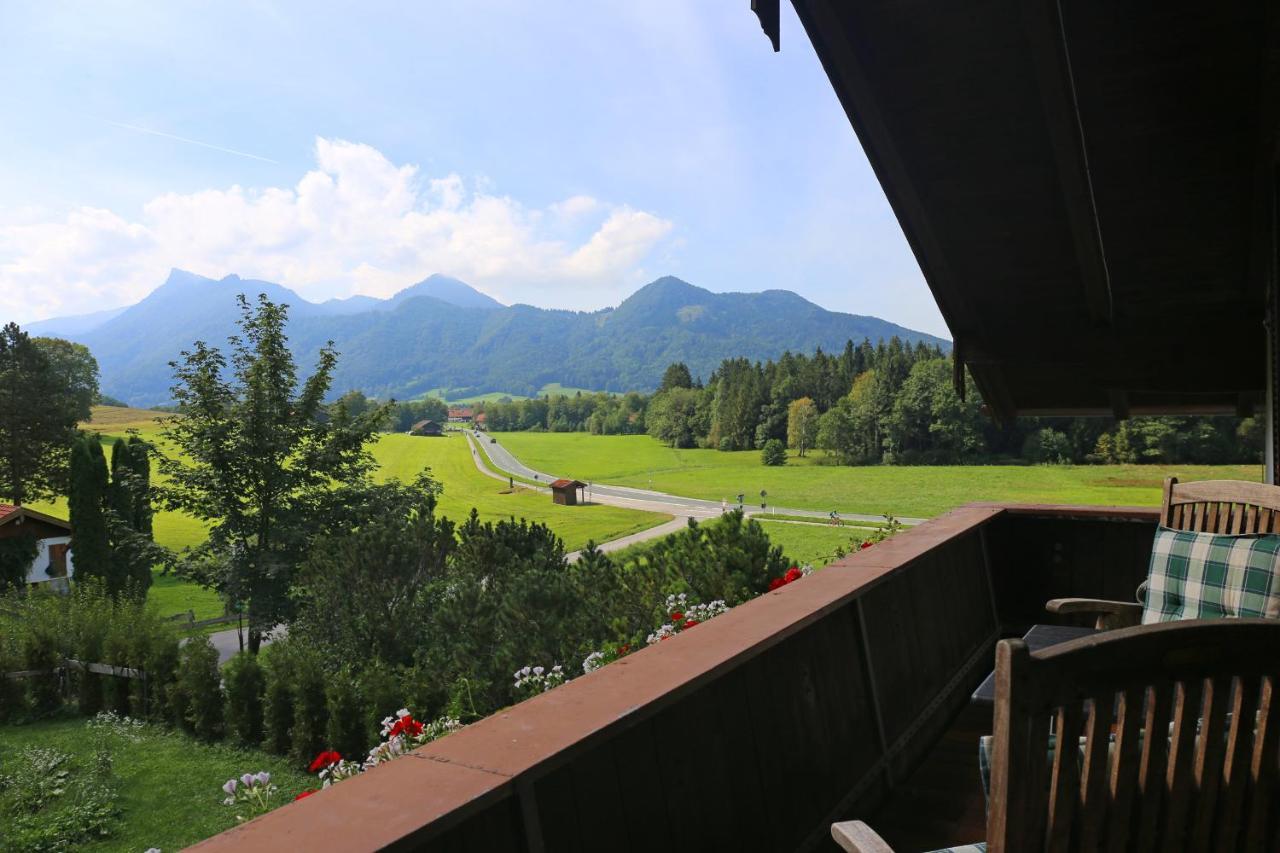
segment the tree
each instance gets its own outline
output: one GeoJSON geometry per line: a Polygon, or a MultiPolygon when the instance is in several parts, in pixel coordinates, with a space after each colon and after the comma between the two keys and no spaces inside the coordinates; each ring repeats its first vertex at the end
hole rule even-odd
{"type": "Polygon", "coordinates": [[[96,579],[101,581],[106,592],[114,596],[123,586],[123,579],[119,577],[112,559],[107,511],[109,484],[107,467],[100,438],[96,433],[79,436],[74,445],[71,456],[68,508],[72,532],[71,546],[74,557],[77,581],[96,579]]]}
{"type": "Polygon", "coordinates": [[[85,421],[91,418],[91,408],[99,398],[99,366],[88,348],[81,344],[57,338],[39,337],[32,341],[46,357],[59,384],[65,391],[60,400],[60,404],[66,406],[68,416],[73,416],[76,421],[85,421]]]}
{"type": "Polygon", "coordinates": [[[84,383],[91,382],[96,393],[96,363],[82,359],[88,350],[61,347],[32,339],[15,324],[9,323],[0,330],[0,495],[18,505],[37,499],[54,497],[65,492],[69,467],[70,449],[77,432],[77,422],[88,414],[84,396],[84,383]],[[65,361],[51,361],[50,352],[56,359],[66,355],[65,361]]]}
{"type": "Polygon", "coordinates": [[[807,397],[802,397],[791,402],[788,407],[787,428],[788,446],[797,450],[799,456],[803,457],[808,449],[815,445],[817,434],[819,413],[814,401],[807,397]]]}
{"type": "Polygon", "coordinates": [[[646,422],[649,434],[673,447],[684,448],[693,447],[700,429],[701,399],[704,393],[694,389],[674,388],[655,395],[650,404],[646,422]]]}
{"type": "Polygon", "coordinates": [[[293,575],[315,537],[323,531],[335,534],[359,524],[373,486],[369,476],[375,464],[367,449],[388,409],[381,406],[355,418],[341,408],[324,420],[320,416],[338,356],[330,344],[321,348],[313,375],[300,384],[285,332],[287,308],[259,295],[256,309],[241,295],[240,336],[230,338],[230,379],[226,375],[229,359],[219,350],[199,341],[176,362],[173,395],[185,414],[169,421],[163,435],[180,453],[159,459],[168,481],[158,490],[168,508],[183,511],[209,525],[209,538],[182,561],[179,571],[222,594],[232,605],[248,608],[250,650],[256,653],[263,635],[288,616],[293,575]]]}
{"type": "Polygon", "coordinates": [[[762,464],[766,466],[780,466],[785,465],[787,460],[785,447],[781,441],[777,439],[770,439],[766,443],[761,452],[761,456],[762,464]]]}
{"type": "Polygon", "coordinates": [[[112,448],[108,527],[110,535],[113,569],[123,580],[122,586],[128,586],[132,594],[142,596],[152,583],[152,567],[168,558],[168,551],[154,543],[152,536],[152,519],[149,444],[137,436],[117,440],[112,448]]]}
{"type": "Polygon", "coordinates": [[[683,388],[688,389],[693,387],[693,378],[687,365],[682,362],[672,363],[665,371],[658,391],[668,391],[674,388],[683,388]]]}

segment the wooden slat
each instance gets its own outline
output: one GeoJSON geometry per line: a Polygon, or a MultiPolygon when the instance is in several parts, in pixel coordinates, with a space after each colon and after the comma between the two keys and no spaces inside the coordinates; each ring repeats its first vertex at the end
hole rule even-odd
{"type": "Polygon", "coordinates": [[[1230,501],[1253,504],[1274,510],[1280,510],[1280,490],[1271,485],[1246,481],[1216,479],[1174,484],[1172,498],[1174,502],[1199,502],[1230,501]]]}
{"type": "Polygon", "coordinates": [[[1134,800],[1138,789],[1140,763],[1142,754],[1143,703],[1147,690],[1131,687],[1119,693],[1119,712],[1109,788],[1111,807],[1108,818],[1106,835],[1108,852],[1120,853],[1129,849],[1134,800]]]}
{"type": "Polygon", "coordinates": [[[1222,778],[1225,749],[1225,718],[1231,702],[1233,679],[1229,676],[1207,680],[1199,738],[1196,745],[1194,778],[1196,791],[1194,816],[1188,849],[1194,851],[1208,851],[1211,840],[1214,816],[1222,778]]]}
{"type": "Polygon", "coordinates": [[[1249,768],[1248,781],[1249,787],[1246,819],[1247,823],[1243,849],[1250,851],[1261,851],[1265,849],[1268,826],[1276,818],[1272,798],[1276,785],[1277,755],[1280,750],[1280,696],[1276,696],[1277,678],[1267,675],[1261,681],[1256,730],[1249,768]]]}
{"type": "Polygon", "coordinates": [[[1245,518],[1245,523],[1242,532],[1248,534],[1252,534],[1258,532],[1259,528],[1259,508],[1255,505],[1251,504],[1246,507],[1245,518]]]}
{"type": "Polygon", "coordinates": [[[1162,842],[1165,849],[1183,849],[1185,843],[1187,812],[1191,799],[1195,752],[1195,738],[1203,688],[1203,683],[1197,679],[1176,683],[1173,704],[1173,729],[1170,741],[1170,753],[1166,776],[1166,796],[1164,830],[1162,842]]]}
{"type": "Polygon", "coordinates": [[[1205,508],[1204,525],[1203,530],[1206,532],[1221,532],[1218,526],[1219,522],[1219,501],[1213,501],[1205,503],[1205,508]]]}
{"type": "Polygon", "coordinates": [[[1243,806],[1249,783],[1249,766],[1259,691],[1258,679],[1240,677],[1233,692],[1230,711],[1231,716],[1222,774],[1222,793],[1214,821],[1216,829],[1213,845],[1216,850],[1232,850],[1237,848],[1237,839],[1240,834],[1243,806]]]}
{"type": "Polygon", "coordinates": [[[1054,722],[1055,746],[1049,798],[1045,846],[1049,853],[1063,853],[1069,849],[1075,812],[1080,795],[1079,759],[1077,747],[1083,715],[1081,704],[1070,703],[1056,710],[1054,722]]]}
{"type": "Polygon", "coordinates": [[[1234,505],[1234,511],[1232,517],[1232,525],[1230,531],[1231,534],[1236,535],[1241,534],[1243,530],[1245,517],[1250,506],[1243,504],[1234,505]]]}
{"type": "Polygon", "coordinates": [[[1144,731],[1156,735],[1144,737],[1138,775],[1139,805],[1136,827],[1135,850],[1145,852],[1155,850],[1160,828],[1161,807],[1164,799],[1169,742],[1167,737],[1160,737],[1159,733],[1167,732],[1173,698],[1173,686],[1166,681],[1152,686],[1148,694],[1144,722],[1144,731]]]}
{"type": "Polygon", "coordinates": [[[1115,696],[1111,693],[1103,693],[1092,696],[1091,710],[1085,732],[1086,739],[1081,796],[1079,850],[1097,850],[1100,846],[1100,838],[1107,811],[1108,775],[1108,762],[1110,751],[1110,736],[1115,696]]]}

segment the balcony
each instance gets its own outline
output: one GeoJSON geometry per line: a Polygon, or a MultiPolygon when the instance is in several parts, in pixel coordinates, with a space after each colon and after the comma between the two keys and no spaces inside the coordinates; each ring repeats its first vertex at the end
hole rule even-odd
{"type": "Polygon", "coordinates": [[[556,851],[687,849],[832,850],[828,825],[836,819],[869,817],[905,850],[980,840],[983,802],[977,785],[976,736],[990,727],[989,713],[969,704],[969,695],[992,667],[994,641],[1048,620],[1042,605],[1052,597],[1130,598],[1146,572],[1156,509],[972,504],[943,515],[678,636],[497,714],[376,770],[197,845],[201,850],[381,849],[447,851],[556,851]]]}

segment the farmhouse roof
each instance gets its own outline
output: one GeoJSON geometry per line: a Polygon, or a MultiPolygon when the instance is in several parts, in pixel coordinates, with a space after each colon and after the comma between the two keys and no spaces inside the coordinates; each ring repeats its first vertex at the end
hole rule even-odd
{"type": "MultiPolygon", "coordinates": [[[[887,196],[968,370],[986,402],[997,415],[1245,412],[1261,399],[1266,383],[1264,312],[1267,283],[1276,269],[1275,182],[1280,104],[1280,18],[1269,3],[1247,2],[1227,13],[1216,4],[1083,4],[1063,18],[1052,4],[1030,4],[1028,14],[1010,14],[1007,4],[959,4],[922,15],[916,3],[797,2],[793,5],[887,196]]],[[[777,48],[778,0],[752,4],[777,48]]]]}
{"type": "Polygon", "coordinates": [[[5,525],[11,523],[19,524],[24,520],[29,519],[66,529],[71,531],[71,526],[69,522],[49,515],[32,510],[24,506],[16,506],[8,504],[0,504],[0,525],[5,525]]]}

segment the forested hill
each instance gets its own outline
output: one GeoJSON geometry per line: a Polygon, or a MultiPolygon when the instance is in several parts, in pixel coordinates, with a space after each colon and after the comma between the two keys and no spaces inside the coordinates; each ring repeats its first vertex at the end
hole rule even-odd
{"type": "Polygon", "coordinates": [[[333,392],[358,389],[373,395],[406,398],[440,387],[530,395],[548,383],[612,391],[654,389],[668,364],[683,360],[696,375],[706,377],[726,358],[768,359],[787,351],[839,350],[847,341],[880,340],[896,336],[909,343],[923,341],[949,348],[948,342],[877,318],[828,311],[789,291],[774,290],[757,293],[714,293],[668,276],[642,287],[617,307],[594,312],[551,310],[524,305],[504,306],[455,279],[435,275],[384,301],[363,296],[312,304],[282,285],[230,276],[219,281],[175,270],[164,284],[137,304],[117,313],[49,321],[30,326],[32,333],[64,336],[88,345],[100,363],[102,392],[137,406],[167,403],[172,377],[168,363],[197,339],[220,345],[235,331],[236,294],[261,294],[290,305],[289,340],[304,364],[311,363],[320,347],[332,339],[341,354],[333,392]]]}

